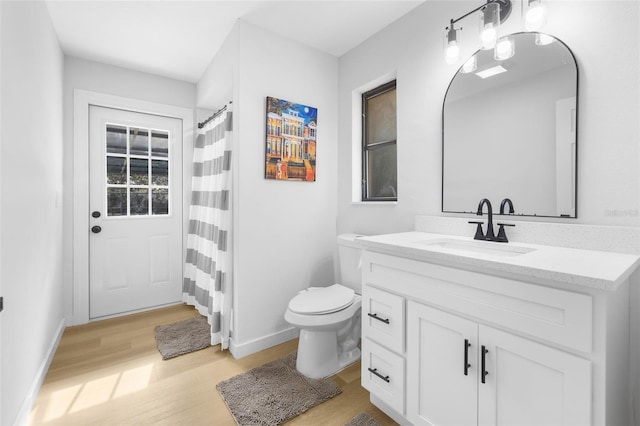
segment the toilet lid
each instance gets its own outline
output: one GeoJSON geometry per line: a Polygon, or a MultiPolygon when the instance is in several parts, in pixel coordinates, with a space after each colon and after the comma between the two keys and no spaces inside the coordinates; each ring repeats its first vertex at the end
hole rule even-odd
{"type": "Polygon", "coordinates": [[[335,284],[325,288],[312,288],[297,295],[289,303],[289,309],[293,312],[303,314],[325,314],[338,311],[350,306],[353,302],[355,293],[353,289],[348,288],[339,284],[335,284]]]}

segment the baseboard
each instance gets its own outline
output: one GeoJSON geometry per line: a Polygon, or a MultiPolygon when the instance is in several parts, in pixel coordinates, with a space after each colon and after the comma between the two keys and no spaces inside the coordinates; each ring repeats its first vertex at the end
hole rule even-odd
{"type": "Polygon", "coordinates": [[[284,330],[243,343],[238,343],[232,337],[230,341],[229,349],[234,358],[238,359],[252,354],[290,340],[297,338],[299,335],[299,330],[293,326],[284,330]]]}
{"type": "Polygon", "coordinates": [[[29,424],[30,417],[32,409],[37,399],[38,395],[47,373],[65,329],[65,318],[62,318],[50,345],[46,355],[40,367],[24,400],[15,422],[14,421],[14,426],[25,426],[29,424]]]}
{"type": "MultiPolygon", "coordinates": [[[[94,318],[89,318],[88,323],[110,319],[137,314],[170,307],[185,304],[182,300],[179,300],[165,304],[157,305],[118,313],[94,318]]],[[[83,325],[81,324],[75,324],[78,325],[83,325]]]]}

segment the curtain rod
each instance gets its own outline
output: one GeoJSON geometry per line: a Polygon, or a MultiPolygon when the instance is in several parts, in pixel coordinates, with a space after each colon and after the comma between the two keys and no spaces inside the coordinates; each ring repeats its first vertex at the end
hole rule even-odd
{"type": "MultiPolygon", "coordinates": [[[[198,124],[198,128],[201,129],[209,122],[214,119],[222,113],[227,110],[227,105],[226,105],[217,111],[212,115],[203,121],[199,123],[198,124]]],[[[229,104],[233,103],[230,100],[228,104],[229,104]]]]}

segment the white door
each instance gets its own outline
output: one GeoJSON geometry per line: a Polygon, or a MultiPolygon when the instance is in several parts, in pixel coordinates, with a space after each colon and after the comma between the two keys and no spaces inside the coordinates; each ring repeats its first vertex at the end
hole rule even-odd
{"type": "Polygon", "coordinates": [[[89,165],[90,169],[89,198],[90,229],[89,236],[89,266],[90,270],[89,315],[92,319],[146,309],[178,302],[181,298],[182,262],[182,191],[182,122],[178,119],[95,106],[91,106],[89,112],[90,128],[89,165]]]}
{"type": "Polygon", "coordinates": [[[407,329],[407,356],[408,360],[407,395],[407,413],[409,421],[415,425],[457,425],[476,425],[477,419],[478,355],[478,325],[472,321],[411,301],[408,304],[407,329]]]}
{"type": "Polygon", "coordinates": [[[488,327],[479,325],[479,334],[482,344],[488,351],[485,355],[486,381],[479,385],[478,425],[586,425],[591,424],[591,362],[568,353],[488,327]]]}

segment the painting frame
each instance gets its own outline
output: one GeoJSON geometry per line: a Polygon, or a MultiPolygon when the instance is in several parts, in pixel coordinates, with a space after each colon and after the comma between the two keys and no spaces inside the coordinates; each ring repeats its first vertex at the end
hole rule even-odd
{"type": "Polygon", "coordinates": [[[317,108],[273,97],[266,96],[265,151],[265,169],[264,173],[265,179],[272,180],[315,182],[316,178],[317,119],[318,115],[317,108]]]}

